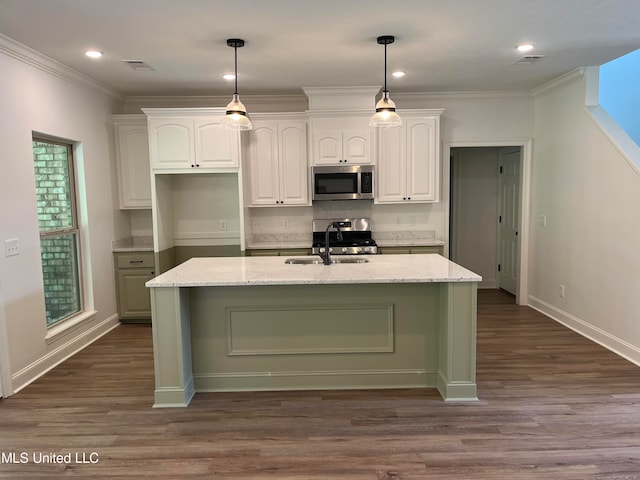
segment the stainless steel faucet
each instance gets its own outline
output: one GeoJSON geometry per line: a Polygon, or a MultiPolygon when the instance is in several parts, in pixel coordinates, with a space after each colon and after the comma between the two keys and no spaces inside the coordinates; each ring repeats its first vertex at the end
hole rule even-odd
{"type": "Polygon", "coordinates": [[[339,222],[330,222],[325,231],[325,245],[324,252],[321,251],[317,254],[322,258],[324,265],[331,265],[330,244],[330,229],[334,227],[337,231],[337,237],[338,241],[343,241],[342,233],[340,229],[339,222]]]}

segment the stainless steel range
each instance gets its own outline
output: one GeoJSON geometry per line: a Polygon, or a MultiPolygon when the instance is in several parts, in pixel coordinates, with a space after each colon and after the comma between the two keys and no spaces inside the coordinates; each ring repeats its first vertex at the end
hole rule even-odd
{"type": "Polygon", "coordinates": [[[377,246],[372,237],[371,224],[371,220],[364,218],[355,218],[351,219],[321,219],[313,220],[313,233],[312,254],[320,254],[325,252],[325,240],[327,229],[329,230],[329,239],[330,253],[334,255],[344,255],[377,254],[377,246]]]}

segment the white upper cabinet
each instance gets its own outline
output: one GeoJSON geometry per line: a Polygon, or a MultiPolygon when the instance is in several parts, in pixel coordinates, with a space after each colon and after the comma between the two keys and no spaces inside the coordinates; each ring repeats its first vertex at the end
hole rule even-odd
{"type": "Polygon", "coordinates": [[[113,119],[115,131],[116,149],[119,195],[119,204],[121,209],[150,209],[152,204],[151,199],[150,165],[149,156],[149,146],[147,120],[144,115],[114,115],[113,119]]]}
{"type": "Polygon", "coordinates": [[[160,112],[156,109],[144,109],[148,116],[150,156],[152,170],[207,170],[211,171],[220,170],[237,170],[239,163],[239,132],[220,129],[218,125],[223,113],[205,116],[200,112],[190,113],[184,110],[178,115],[166,115],[167,109],[160,112]]]}
{"type": "Polygon", "coordinates": [[[339,116],[337,113],[335,117],[312,117],[311,122],[312,150],[314,165],[331,165],[340,163],[363,164],[370,164],[375,163],[372,154],[372,128],[368,126],[369,116],[339,116]]]}
{"type": "Polygon", "coordinates": [[[440,172],[440,136],[439,129],[441,110],[431,110],[429,111],[410,111],[400,112],[403,122],[403,127],[379,128],[377,134],[378,158],[376,203],[429,202],[440,202],[439,194],[440,172]]]}
{"type": "Polygon", "coordinates": [[[249,133],[249,151],[248,155],[250,192],[251,196],[250,202],[251,206],[282,206],[309,205],[308,185],[309,179],[308,170],[306,132],[308,123],[303,119],[294,119],[280,118],[276,119],[253,120],[253,129],[249,133]]]}
{"type": "Polygon", "coordinates": [[[239,133],[221,129],[219,126],[220,117],[197,119],[194,120],[195,139],[195,153],[196,163],[200,165],[200,168],[237,168],[239,165],[239,153],[238,155],[239,144],[238,137],[239,133]]]}

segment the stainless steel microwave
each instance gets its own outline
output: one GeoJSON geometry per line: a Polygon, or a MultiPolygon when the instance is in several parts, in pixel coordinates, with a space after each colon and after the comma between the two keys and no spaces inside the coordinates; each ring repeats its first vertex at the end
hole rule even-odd
{"type": "Polygon", "coordinates": [[[370,199],[374,199],[374,181],[373,177],[374,165],[333,165],[331,166],[312,166],[313,200],[337,200],[370,199]]]}

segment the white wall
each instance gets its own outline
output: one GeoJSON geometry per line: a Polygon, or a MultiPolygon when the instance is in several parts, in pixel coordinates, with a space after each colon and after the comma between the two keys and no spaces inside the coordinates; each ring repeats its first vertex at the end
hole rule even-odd
{"type": "Polygon", "coordinates": [[[118,212],[113,136],[110,117],[122,103],[87,79],[76,74],[5,37],[0,37],[0,143],[2,150],[0,157],[0,202],[1,208],[0,241],[10,238],[19,238],[21,251],[19,256],[6,257],[0,254],[0,283],[3,294],[0,310],[4,310],[5,329],[0,328],[0,334],[6,333],[5,343],[9,345],[8,360],[2,366],[10,372],[11,391],[15,391],[42,374],[68,356],[92,341],[117,323],[113,262],[111,250],[111,240],[125,235],[129,228],[127,219],[118,212]],[[90,274],[86,281],[94,293],[91,307],[97,311],[96,316],[53,339],[45,340],[47,333],[45,314],[35,193],[35,181],[31,140],[33,131],[79,142],[79,173],[85,180],[86,204],[80,213],[89,219],[83,234],[84,238],[83,250],[90,274]]]}
{"type": "Polygon", "coordinates": [[[547,314],[640,364],[640,304],[638,297],[640,286],[640,176],[633,164],[598,126],[584,105],[587,79],[580,75],[573,75],[557,85],[537,91],[535,103],[535,142],[532,175],[529,298],[531,304],[547,314]],[[560,298],[559,285],[565,285],[565,298],[560,298]],[[547,224],[543,227],[539,218],[546,216],[547,224]]]}

